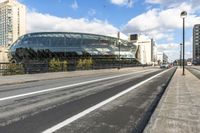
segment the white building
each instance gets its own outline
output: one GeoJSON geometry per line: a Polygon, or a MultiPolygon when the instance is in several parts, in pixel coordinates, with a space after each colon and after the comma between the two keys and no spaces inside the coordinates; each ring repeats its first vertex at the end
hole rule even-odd
{"type": "Polygon", "coordinates": [[[24,35],[26,31],[25,18],[26,14],[26,10],[25,6],[21,4],[15,0],[7,0],[5,1],[0,3],[0,46],[3,45],[7,45],[11,44],[19,38],[17,37],[24,35]]]}
{"type": "Polygon", "coordinates": [[[168,63],[168,56],[163,52],[158,52],[157,54],[157,58],[158,64],[167,63],[168,63]]]}
{"type": "Polygon", "coordinates": [[[142,64],[146,64],[150,65],[154,64],[155,60],[156,62],[155,49],[156,51],[155,47],[155,43],[154,40],[142,35],[134,34],[136,35],[131,35],[130,37],[130,41],[131,41],[136,45],[138,46],[137,58],[141,63],[142,64]]]}
{"type": "Polygon", "coordinates": [[[4,46],[0,46],[0,63],[5,63],[9,62],[8,55],[8,48],[4,46]]]}

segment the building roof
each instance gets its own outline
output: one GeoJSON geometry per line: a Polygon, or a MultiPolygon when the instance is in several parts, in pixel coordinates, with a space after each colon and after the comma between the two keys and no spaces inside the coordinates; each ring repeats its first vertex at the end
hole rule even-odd
{"type": "MultiPolygon", "coordinates": [[[[73,32],[33,32],[35,33],[30,33],[23,35],[26,36],[41,35],[45,35],[50,34],[48,35],[59,34],[67,34],[71,35],[69,34],[76,35],[88,35],[96,37],[101,37],[99,38],[103,37],[111,39],[115,39],[115,40],[119,38],[108,36],[97,34],[87,33],[73,32]]],[[[127,40],[121,39],[120,40],[124,42],[129,42],[127,40]]]]}

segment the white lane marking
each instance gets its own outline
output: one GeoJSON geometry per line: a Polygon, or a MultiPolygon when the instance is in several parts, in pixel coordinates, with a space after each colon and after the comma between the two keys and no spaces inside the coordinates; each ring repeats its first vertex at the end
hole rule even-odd
{"type": "Polygon", "coordinates": [[[152,70],[152,69],[148,70],[144,70],[130,73],[126,74],[123,74],[115,76],[108,77],[94,80],[82,82],[81,83],[77,83],[69,85],[63,86],[52,88],[47,89],[33,92],[26,93],[12,96],[4,97],[5,98],[0,98],[0,102],[3,101],[4,101],[17,98],[22,97],[33,95],[37,94],[42,93],[53,91],[62,89],[66,88],[73,87],[86,84],[97,82],[105,80],[113,79],[116,78],[126,76],[133,74],[138,74],[136,73],[144,72],[152,70]]]}
{"type": "Polygon", "coordinates": [[[42,132],[43,133],[52,133],[64,127],[65,126],[66,126],[76,120],[82,117],[99,108],[121,96],[129,92],[142,85],[156,77],[172,69],[167,69],[169,70],[166,70],[162,72],[147,79],[123,91],[111,97],[106,100],[99,103],[81,112],[73,116],[58,124],[42,132]]]}

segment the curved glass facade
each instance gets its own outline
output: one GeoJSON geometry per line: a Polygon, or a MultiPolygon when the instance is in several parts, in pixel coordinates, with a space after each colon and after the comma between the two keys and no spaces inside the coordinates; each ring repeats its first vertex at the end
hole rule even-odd
{"type": "Polygon", "coordinates": [[[10,56],[10,60],[14,59],[18,62],[24,62],[22,61],[26,59],[29,60],[44,60],[54,58],[65,59],[69,59],[87,57],[92,57],[93,59],[100,58],[108,58],[119,59],[119,54],[121,59],[135,59],[135,55],[137,48],[136,46],[129,42],[124,40],[120,40],[121,43],[119,45],[119,40],[116,38],[106,36],[91,34],[79,33],[57,32],[46,32],[42,33],[33,33],[27,34],[21,37],[11,46],[10,51],[11,51],[10,56]]]}

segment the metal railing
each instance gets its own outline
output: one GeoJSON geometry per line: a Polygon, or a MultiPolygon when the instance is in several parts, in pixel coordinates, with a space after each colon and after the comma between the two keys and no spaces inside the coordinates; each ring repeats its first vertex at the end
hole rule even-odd
{"type": "Polygon", "coordinates": [[[83,68],[77,67],[77,64],[73,62],[68,62],[68,64],[67,65],[63,63],[62,63],[58,66],[54,68],[53,68],[47,63],[36,63],[20,64],[4,63],[0,63],[0,75],[8,75],[25,74],[41,73],[52,72],[57,72],[68,71],[85,70],[108,69],[115,68],[119,68],[119,64],[120,64],[120,68],[128,67],[132,67],[143,66],[140,64],[135,63],[137,64],[131,63],[133,64],[127,64],[123,62],[119,63],[120,62],[101,63],[96,63],[92,64],[88,67],[81,67],[83,68]]]}

